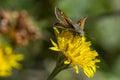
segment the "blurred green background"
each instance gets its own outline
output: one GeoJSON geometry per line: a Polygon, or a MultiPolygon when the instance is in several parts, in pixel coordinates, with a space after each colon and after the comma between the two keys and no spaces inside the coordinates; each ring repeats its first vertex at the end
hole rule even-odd
{"type": "MultiPolygon", "coordinates": [[[[55,18],[54,9],[56,6],[58,7],[68,16],[75,22],[81,18],[86,16],[89,18],[86,20],[85,27],[85,34],[88,39],[89,40],[93,43],[92,47],[98,51],[100,60],[102,61],[98,64],[101,68],[98,68],[96,73],[92,80],[120,80],[120,29],[120,0],[0,0],[0,8],[3,9],[12,11],[17,10],[26,10],[34,20],[37,26],[39,27],[41,35],[40,39],[33,41],[30,42],[29,45],[22,47],[18,47],[17,51],[24,54],[25,58],[23,62],[22,61],[23,68],[20,70],[13,70],[13,75],[9,77],[5,78],[0,78],[2,80],[46,80],[46,79],[51,72],[55,65],[56,60],[57,56],[56,52],[52,51],[48,49],[48,48],[53,45],[50,43],[50,38],[55,38],[54,32],[52,28],[54,23],[58,22],[59,21],[55,18]]],[[[83,74],[82,72],[78,75],[75,73],[73,69],[69,69],[61,72],[56,76],[56,80],[90,80],[88,79],[81,79],[83,74]]]]}

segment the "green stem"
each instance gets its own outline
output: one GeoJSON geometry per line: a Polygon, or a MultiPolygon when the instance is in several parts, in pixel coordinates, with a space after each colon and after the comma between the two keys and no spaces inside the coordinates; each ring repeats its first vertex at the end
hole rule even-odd
{"type": "Polygon", "coordinates": [[[56,67],[50,75],[47,80],[53,80],[53,79],[61,70],[56,67]]]}
{"type": "Polygon", "coordinates": [[[53,80],[54,77],[61,71],[68,68],[70,64],[64,64],[64,61],[66,58],[64,55],[60,54],[59,53],[58,58],[56,64],[56,66],[50,75],[47,79],[48,80],[53,80]]]}
{"type": "Polygon", "coordinates": [[[53,80],[54,77],[61,71],[68,68],[69,64],[66,64],[68,65],[61,63],[63,64],[60,63],[59,65],[58,63],[50,75],[47,79],[48,80],[53,80]]]}

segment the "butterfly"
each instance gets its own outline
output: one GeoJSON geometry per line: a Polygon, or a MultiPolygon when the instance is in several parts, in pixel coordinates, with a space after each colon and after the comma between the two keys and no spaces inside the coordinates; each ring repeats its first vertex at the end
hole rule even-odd
{"type": "Polygon", "coordinates": [[[79,34],[80,36],[84,36],[84,30],[83,32],[85,20],[88,18],[86,17],[85,17],[79,20],[77,23],[73,23],[71,19],[66,16],[59,8],[55,8],[55,13],[56,17],[60,22],[59,23],[55,23],[54,25],[59,28],[66,29],[70,30],[71,31],[76,34],[79,34]]]}

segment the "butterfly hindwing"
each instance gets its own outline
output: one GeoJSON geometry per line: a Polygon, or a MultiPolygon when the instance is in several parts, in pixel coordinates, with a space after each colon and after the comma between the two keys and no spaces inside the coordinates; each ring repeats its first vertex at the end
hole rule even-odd
{"type": "Polygon", "coordinates": [[[88,17],[85,17],[81,19],[76,23],[80,26],[78,27],[81,27],[81,29],[84,29],[84,25],[87,18],[88,17]]]}

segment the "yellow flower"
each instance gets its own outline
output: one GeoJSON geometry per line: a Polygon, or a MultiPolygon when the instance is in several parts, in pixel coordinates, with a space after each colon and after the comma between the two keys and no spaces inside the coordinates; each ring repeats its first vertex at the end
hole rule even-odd
{"type": "Polygon", "coordinates": [[[18,69],[22,66],[17,62],[23,60],[23,55],[21,54],[15,54],[13,50],[10,46],[4,46],[4,45],[0,43],[0,76],[3,77],[10,76],[12,73],[12,68],[17,68],[18,69]]]}
{"type": "Polygon", "coordinates": [[[73,33],[71,31],[67,30],[63,30],[60,32],[58,31],[56,27],[54,27],[54,30],[57,37],[57,43],[55,43],[51,38],[51,41],[54,47],[50,47],[50,49],[56,51],[60,51],[65,55],[67,59],[64,62],[64,64],[72,64],[73,68],[75,69],[76,73],[79,73],[78,66],[80,67],[89,78],[94,76],[94,74],[96,71],[97,66],[94,64],[101,61],[98,59],[96,59],[96,56],[98,56],[98,54],[95,50],[91,50],[90,45],[91,47],[91,43],[86,41],[86,38],[84,36],[82,37],[78,35],[73,35],[73,33]]]}

